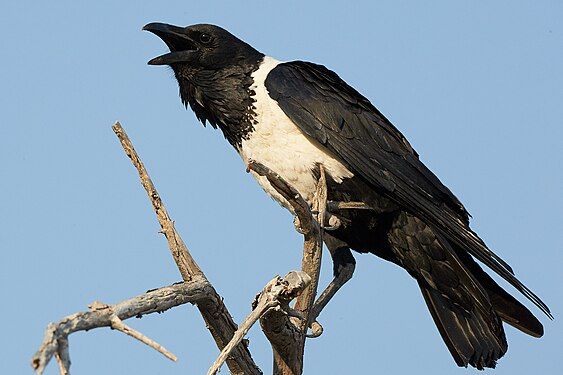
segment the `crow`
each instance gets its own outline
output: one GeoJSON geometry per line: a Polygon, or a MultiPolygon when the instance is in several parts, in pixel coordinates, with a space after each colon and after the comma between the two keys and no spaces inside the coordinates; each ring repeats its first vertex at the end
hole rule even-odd
{"type": "MultiPolygon", "coordinates": [[[[198,120],[220,130],[245,163],[256,161],[271,169],[297,190],[309,203],[313,199],[321,165],[326,174],[329,201],[360,202],[370,209],[345,209],[338,212],[341,225],[326,233],[325,242],[333,258],[335,280],[345,283],[356,265],[351,250],[363,253],[372,253],[405,269],[416,281],[439,332],[458,366],[495,367],[497,360],[506,353],[508,347],[502,322],[507,323],[534,337],[543,336],[543,326],[531,312],[493,280],[476,261],[480,261],[512,285],[551,318],[550,310],[536,295],[516,278],[510,266],[487,247],[469,225],[469,214],[461,202],[420,160],[418,154],[401,133],[372,103],[325,66],[303,61],[281,62],[258,51],[221,27],[205,24],[181,27],[160,23],[150,23],[143,28],[166,42],[170,52],[150,60],[149,65],[167,65],[171,67],[178,82],[181,101],[193,110],[198,120]]],[[[266,178],[253,173],[258,182],[269,195],[290,211],[292,207],[270,184],[266,178]]]]}

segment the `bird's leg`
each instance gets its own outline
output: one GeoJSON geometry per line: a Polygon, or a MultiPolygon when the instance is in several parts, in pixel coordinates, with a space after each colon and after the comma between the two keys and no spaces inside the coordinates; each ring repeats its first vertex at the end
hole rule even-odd
{"type": "Polygon", "coordinates": [[[315,302],[312,308],[310,321],[312,322],[311,327],[312,332],[307,337],[318,337],[322,332],[322,326],[316,320],[320,313],[343,285],[352,278],[356,263],[349,247],[344,242],[340,241],[326,233],[323,239],[331,255],[333,262],[333,271],[334,277],[333,279],[315,302]]]}

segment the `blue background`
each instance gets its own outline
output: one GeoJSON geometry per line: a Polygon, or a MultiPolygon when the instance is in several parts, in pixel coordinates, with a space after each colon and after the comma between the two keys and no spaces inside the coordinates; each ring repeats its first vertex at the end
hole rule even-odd
{"type": "MultiPolygon", "coordinates": [[[[363,93],[404,132],[429,167],[454,191],[473,215],[472,226],[552,308],[557,319],[552,323],[532,307],[545,324],[546,336],[538,340],[506,327],[510,348],[494,374],[556,374],[563,368],[563,325],[558,317],[563,310],[562,231],[563,7],[561,1],[361,1],[149,2],[3,1],[0,7],[1,63],[0,124],[0,276],[2,336],[0,355],[2,374],[30,374],[29,359],[40,344],[46,323],[83,309],[95,299],[110,303],[180,280],[144,191],[109,126],[120,119],[134,142],[188,246],[239,322],[249,311],[252,298],[272,276],[299,267],[302,238],[294,231],[290,215],[263,194],[219,132],[204,128],[181,105],[170,69],[146,66],[146,61],[167,50],[159,39],[139,29],[148,22],[159,21],[182,25],[204,22],[220,24],[265,53],[282,60],[302,59],[326,64],[363,93]]],[[[418,373],[457,374],[477,372],[457,368],[442,342],[413,280],[404,271],[373,256],[359,255],[356,274],[320,317],[326,331],[320,339],[307,341],[305,373],[310,374],[368,373],[394,374],[418,373]]],[[[125,335],[105,329],[71,335],[70,348],[74,374],[202,374],[219,354],[196,309],[190,305],[128,323],[163,344],[181,358],[176,364],[125,335]]],[[[271,349],[257,326],[249,334],[253,356],[266,373],[271,373],[271,349]]],[[[323,284],[332,277],[329,256],[324,256],[323,284]]],[[[56,363],[50,364],[47,374],[57,374],[56,363]]]]}

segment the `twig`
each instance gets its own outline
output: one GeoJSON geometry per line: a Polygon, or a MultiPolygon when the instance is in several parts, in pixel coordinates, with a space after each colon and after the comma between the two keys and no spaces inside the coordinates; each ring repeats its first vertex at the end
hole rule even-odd
{"type": "MultiPolygon", "coordinates": [[[[302,270],[308,273],[312,280],[309,286],[297,300],[295,308],[303,312],[306,318],[301,323],[301,329],[305,335],[310,324],[310,313],[315,300],[320,273],[322,253],[322,235],[326,214],[327,190],[325,170],[323,166],[319,165],[320,176],[314,197],[312,211],[317,213],[316,220],[310,228],[303,229],[305,238],[302,262],[302,270]]],[[[304,222],[300,217],[302,224],[304,222]]],[[[305,340],[303,337],[303,345],[305,340]]]]}
{"type": "MultiPolygon", "coordinates": [[[[322,251],[322,227],[325,221],[326,211],[327,192],[325,171],[323,166],[319,165],[320,176],[313,204],[313,211],[302,196],[280,176],[265,166],[251,159],[248,164],[248,170],[266,177],[270,183],[291,205],[299,220],[299,232],[304,235],[304,243],[302,265],[302,271],[306,272],[311,278],[311,283],[296,301],[295,309],[301,312],[303,316],[297,329],[293,325],[282,327],[276,326],[278,320],[270,321],[264,319],[260,320],[262,327],[272,346],[274,353],[274,373],[279,374],[297,375],[302,373],[304,348],[307,330],[310,324],[311,309],[315,299],[320,272],[322,251]],[[316,212],[315,217],[312,212],[316,212]]],[[[319,333],[318,328],[314,332],[319,333]]]]}
{"type": "Polygon", "coordinates": [[[59,369],[61,375],[70,375],[70,368],[71,364],[69,350],[68,337],[62,337],[57,340],[57,349],[54,355],[58,365],[59,369]]]}
{"type": "Polygon", "coordinates": [[[143,163],[135,150],[131,141],[120,123],[116,122],[112,127],[114,132],[120,141],[125,152],[138,172],[142,185],[146,191],[152,204],[163,233],[167,239],[170,250],[184,281],[189,281],[195,277],[205,277],[203,273],[189,252],[184,242],[174,227],[174,224],[169,215],[143,163]]]}
{"type": "Polygon", "coordinates": [[[298,191],[291,186],[280,176],[262,164],[253,160],[249,160],[248,163],[247,169],[267,178],[270,183],[291,205],[300,222],[300,227],[310,229],[315,226],[313,222],[313,218],[310,207],[298,191]]]}
{"type": "MultiPolygon", "coordinates": [[[[176,230],[172,221],[165,207],[140,158],[136,152],[129,138],[119,122],[111,126],[120,141],[125,152],[129,157],[137,170],[142,184],[146,191],[155,211],[163,233],[167,239],[169,248],[184,281],[188,281],[195,277],[207,280],[204,274],[191,255],[181,237],[176,230]]],[[[222,350],[231,339],[237,327],[222,299],[209,283],[213,291],[207,298],[198,302],[197,306],[203,318],[219,349],[222,350]]],[[[261,370],[255,364],[246,345],[242,343],[233,351],[233,355],[226,361],[232,374],[262,374],[261,370]]]]}
{"type": "Polygon", "coordinates": [[[208,297],[213,291],[209,283],[201,280],[193,280],[193,281],[160,288],[132,298],[111,306],[97,302],[90,305],[90,311],[75,313],[64,318],[56,324],[50,323],[47,327],[42,344],[32,359],[32,366],[37,374],[42,374],[50,359],[55,355],[62,374],[69,374],[70,358],[68,348],[68,336],[73,332],[89,330],[102,327],[113,327],[112,319],[116,317],[121,320],[167,310],[173,307],[188,303],[194,303],[208,297]]]}
{"type": "Polygon", "coordinates": [[[311,280],[309,276],[303,272],[292,271],[283,278],[277,276],[269,282],[257,296],[255,301],[253,310],[241,324],[228,345],[224,348],[219,356],[208,371],[207,375],[215,375],[228,357],[235,346],[242,341],[242,340],[256,321],[271,309],[276,309],[283,312],[289,316],[298,316],[302,319],[301,315],[289,308],[289,302],[301,293],[309,284],[311,280]]]}
{"type": "Polygon", "coordinates": [[[146,336],[140,332],[128,326],[122,322],[117,315],[113,315],[110,320],[111,322],[111,328],[115,329],[132,337],[138,340],[159,352],[169,359],[173,361],[177,361],[177,357],[161,345],[155,341],[146,336]]]}

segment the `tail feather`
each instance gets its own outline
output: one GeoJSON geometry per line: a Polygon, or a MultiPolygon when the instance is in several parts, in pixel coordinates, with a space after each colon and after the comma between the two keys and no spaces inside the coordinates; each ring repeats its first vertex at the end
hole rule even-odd
{"type": "Polygon", "coordinates": [[[453,248],[458,256],[468,270],[479,282],[486,291],[494,308],[502,320],[523,332],[534,337],[542,337],[544,332],[543,326],[539,320],[533,315],[531,311],[502,288],[487,274],[471,256],[464,251],[458,248],[453,248]]]}
{"type": "Polygon", "coordinates": [[[487,323],[491,320],[491,316],[483,316],[481,312],[475,311],[470,314],[452,304],[447,298],[434,289],[425,286],[419,282],[422,293],[436,325],[445,343],[458,366],[466,367],[470,365],[481,370],[487,367],[494,368],[498,359],[506,353],[508,347],[500,319],[496,317],[497,323],[492,325],[487,323]]]}
{"type": "Polygon", "coordinates": [[[537,338],[542,337],[544,332],[543,326],[535,316],[524,306],[505,291],[499,287],[500,291],[498,294],[493,294],[487,289],[490,295],[493,306],[503,321],[527,334],[537,338]]]}
{"type": "Polygon", "coordinates": [[[394,218],[387,234],[388,246],[396,258],[396,263],[403,267],[417,280],[427,305],[442,337],[458,366],[471,366],[481,369],[488,367],[495,367],[497,360],[505,354],[508,348],[502,321],[504,321],[533,336],[540,337],[543,333],[543,327],[528,309],[505,291],[488,275],[480,267],[466,250],[457,246],[424,222],[410,213],[400,212],[394,218]]]}

